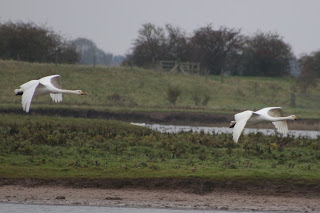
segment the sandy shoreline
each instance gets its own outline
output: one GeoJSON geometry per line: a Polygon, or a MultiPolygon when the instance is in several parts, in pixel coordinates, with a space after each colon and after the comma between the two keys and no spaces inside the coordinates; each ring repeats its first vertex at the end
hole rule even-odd
{"type": "Polygon", "coordinates": [[[180,190],[158,189],[140,189],[132,188],[110,189],[88,188],[75,188],[59,186],[37,186],[31,187],[19,185],[4,185],[0,187],[0,202],[5,203],[47,204],[52,205],[75,205],[98,206],[129,207],[164,208],[187,209],[218,210],[261,211],[298,212],[320,212],[320,196],[316,195],[310,195],[305,193],[301,194],[282,193],[278,195],[276,194],[265,194],[253,193],[249,191],[225,190],[215,190],[209,193],[203,195],[185,192],[180,190]]]}

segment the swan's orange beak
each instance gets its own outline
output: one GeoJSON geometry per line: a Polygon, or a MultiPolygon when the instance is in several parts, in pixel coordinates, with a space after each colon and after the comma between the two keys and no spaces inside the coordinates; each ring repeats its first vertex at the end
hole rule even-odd
{"type": "Polygon", "coordinates": [[[297,120],[296,116],[294,116],[294,120],[297,120]]]}
{"type": "Polygon", "coordinates": [[[83,92],[81,92],[81,95],[87,95],[83,92]]]}

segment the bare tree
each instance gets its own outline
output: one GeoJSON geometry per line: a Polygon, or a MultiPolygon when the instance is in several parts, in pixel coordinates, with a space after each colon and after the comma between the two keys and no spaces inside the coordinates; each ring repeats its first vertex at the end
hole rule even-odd
{"type": "Polygon", "coordinates": [[[167,23],[166,28],[166,29],[168,36],[166,39],[167,45],[166,57],[171,60],[175,60],[186,61],[190,60],[190,58],[188,49],[188,39],[185,32],[180,28],[179,27],[175,27],[167,23]]]}
{"type": "Polygon", "coordinates": [[[314,68],[318,78],[319,76],[320,78],[320,50],[319,50],[315,52],[314,52],[311,54],[314,60],[314,68]]]}
{"type": "Polygon", "coordinates": [[[293,56],[292,50],[290,45],[284,42],[282,38],[278,34],[257,32],[253,37],[248,38],[246,44],[244,48],[242,57],[243,65],[243,75],[268,76],[281,76],[289,74],[290,60],[293,56]]]}
{"type": "Polygon", "coordinates": [[[228,63],[232,63],[233,59],[237,57],[240,53],[242,49],[244,41],[244,37],[240,34],[240,30],[230,29],[221,26],[218,30],[214,30],[211,24],[204,27],[202,27],[194,31],[194,35],[190,39],[190,43],[192,51],[192,59],[201,63],[202,67],[208,70],[212,74],[220,74],[228,70],[227,65],[228,63]]]}
{"type": "Polygon", "coordinates": [[[297,84],[303,94],[307,94],[309,89],[311,88],[315,88],[317,85],[317,69],[316,69],[318,64],[317,64],[314,56],[312,55],[304,55],[298,60],[301,71],[300,75],[297,79],[297,84]]]}
{"type": "Polygon", "coordinates": [[[160,27],[156,27],[156,26],[150,23],[148,23],[143,25],[141,29],[138,32],[138,38],[134,41],[133,46],[133,50],[132,54],[130,58],[131,59],[133,64],[140,66],[153,65],[157,62],[156,61],[163,58],[165,54],[166,49],[165,42],[165,40],[166,42],[164,29],[160,27]]]}

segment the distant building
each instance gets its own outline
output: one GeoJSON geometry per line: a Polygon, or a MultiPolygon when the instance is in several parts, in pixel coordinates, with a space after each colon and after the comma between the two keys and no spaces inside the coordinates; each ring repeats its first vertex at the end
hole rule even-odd
{"type": "Polygon", "coordinates": [[[298,61],[295,59],[291,59],[289,63],[290,69],[290,74],[295,77],[298,77],[299,76],[301,72],[298,61]]]}

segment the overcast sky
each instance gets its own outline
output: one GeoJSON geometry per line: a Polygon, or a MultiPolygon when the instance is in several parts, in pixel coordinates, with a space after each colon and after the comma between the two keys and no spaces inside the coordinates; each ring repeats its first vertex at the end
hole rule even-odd
{"type": "Polygon", "coordinates": [[[126,54],[130,49],[138,31],[144,23],[150,23],[164,27],[166,23],[178,26],[188,33],[192,33],[194,30],[212,23],[214,28],[224,27],[240,29],[243,34],[252,35],[259,30],[263,32],[275,32],[283,36],[284,41],[290,44],[296,57],[304,53],[320,50],[320,1],[316,0],[0,0],[0,21],[18,21],[33,22],[39,25],[44,24],[67,39],[74,39],[80,37],[88,38],[96,43],[99,48],[114,54],[126,54]]]}

